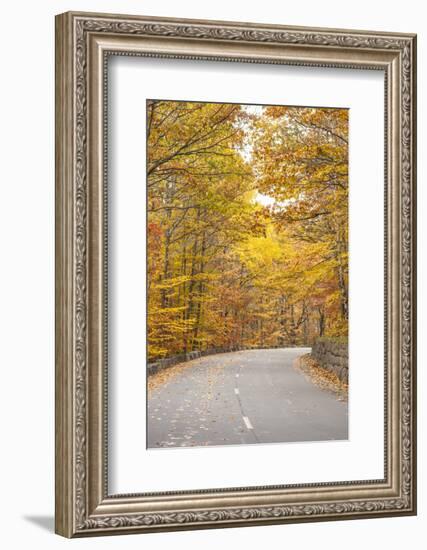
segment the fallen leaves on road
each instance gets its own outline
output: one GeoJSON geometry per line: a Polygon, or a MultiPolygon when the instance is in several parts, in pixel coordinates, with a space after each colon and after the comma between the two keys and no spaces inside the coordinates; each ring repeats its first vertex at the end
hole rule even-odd
{"type": "Polygon", "coordinates": [[[322,388],[333,392],[338,395],[339,400],[346,401],[348,398],[348,385],[341,381],[336,374],[332,373],[326,369],[319,366],[315,360],[308,354],[301,357],[296,360],[294,366],[302,371],[306,377],[312,381],[313,383],[322,388]]]}
{"type": "MultiPolygon", "coordinates": [[[[163,385],[182,373],[185,370],[190,367],[194,367],[201,363],[204,359],[198,358],[193,360],[181,363],[165,369],[161,370],[154,374],[147,377],[147,389],[149,394],[154,390],[163,385]]],[[[207,381],[207,392],[205,396],[205,400],[211,400],[213,397],[212,388],[216,382],[216,378],[224,369],[224,363],[220,363],[213,366],[206,365],[206,371],[208,376],[207,381]]]]}
{"type": "Polygon", "coordinates": [[[178,364],[162,370],[154,374],[147,377],[147,388],[149,393],[154,390],[159,386],[169,381],[176,376],[182,373],[182,371],[189,367],[193,366],[199,362],[200,362],[200,359],[196,359],[194,360],[178,364]]]}

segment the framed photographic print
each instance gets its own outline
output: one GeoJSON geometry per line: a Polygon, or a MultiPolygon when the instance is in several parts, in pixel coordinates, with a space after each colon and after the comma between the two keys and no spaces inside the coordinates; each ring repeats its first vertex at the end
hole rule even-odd
{"type": "Polygon", "coordinates": [[[415,338],[415,131],[416,39],[414,35],[69,12],[56,19],[56,532],[67,537],[405,515],[416,513],[415,338]]]}

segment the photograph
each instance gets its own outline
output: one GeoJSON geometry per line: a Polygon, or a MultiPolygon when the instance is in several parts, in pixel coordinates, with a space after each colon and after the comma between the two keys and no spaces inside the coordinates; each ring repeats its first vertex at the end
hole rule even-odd
{"type": "MultiPolygon", "coordinates": [[[[28,188],[37,200],[45,200],[36,183],[47,181],[36,167],[46,168],[46,156],[40,149],[40,129],[55,116],[55,133],[48,142],[55,167],[55,263],[55,431],[55,463],[30,468],[23,487],[31,485],[30,474],[48,465],[49,476],[55,476],[55,511],[51,529],[64,538],[76,538],[171,532],[217,529],[215,538],[194,539],[196,546],[217,545],[220,529],[286,524],[289,542],[317,543],[321,526],[332,550],[345,540],[359,549],[361,532],[347,520],[389,518],[385,546],[402,548],[407,530],[422,540],[417,514],[417,161],[417,17],[413,11],[370,6],[370,21],[356,26],[360,5],[348,10],[298,7],[299,17],[275,4],[248,11],[247,22],[238,21],[243,7],[228,2],[226,9],[198,4],[158,6],[149,2],[142,13],[67,11],[55,15],[55,61],[48,47],[51,65],[40,63],[14,73],[25,90],[35,69],[55,88],[55,113],[49,93],[39,94],[49,113],[33,108],[37,130],[24,148],[30,114],[12,119],[26,128],[17,132],[20,158],[11,164],[12,183],[18,167],[28,169],[28,188]],[[334,546],[333,532],[344,527],[334,546]]],[[[29,254],[14,253],[13,274],[26,273],[44,239],[37,238],[29,254]]],[[[22,325],[30,310],[46,312],[46,307],[20,309],[15,298],[10,319],[18,319],[19,337],[11,355],[22,349],[22,325]]],[[[33,200],[22,201],[22,186],[9,185],[21,208],[33,210],[38,223],[49,219],[33,200]]],[[[37,299],[47,277],[33,269],[30,276],[43,277],[43,283],[26,285],[37,299]]],[[[384,535],[372,520],[365,540],[384,535]]],[[[22,512],[35,524],[41,517],[29,506],[22,512]]],[[[39,425],[51,425],[52,409],[39,425]]],[[[8,208],[20,224],[25,217],[8,208]]],[[[39,398],[35,384],[24,385],[39,398]]],[[[26,456],[31,440],[23,438],[26,456]]],[[[52,17],[46,18],[53,39],[52,17]]],[[[31,239],[31,232],[14,231],[31,239]]],[[[30,322],[33,332],[42,324],[30,322]]]]}
{"type": "Polygon", "coordinates": [[[349,109],[311,106],[263,105],[146,99],[147,272],[147,448],[170,448],[348,440],[349,233],[349,109]]]}

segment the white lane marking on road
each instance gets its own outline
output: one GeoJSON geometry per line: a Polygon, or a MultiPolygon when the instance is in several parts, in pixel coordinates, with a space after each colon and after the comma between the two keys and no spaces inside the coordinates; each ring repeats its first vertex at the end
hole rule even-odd
{"type": "Polygon", "coordinates": [[[253,427],[248,417],[247,416],[243,416],[243,419],[246,426],[249,430],[253,429],[253,427]]]}
{"type": "Polygon", "coordinates": [[[237,388],[235,388],[234,391],[237,396],[239,393],[239,389],[237,388]]]}

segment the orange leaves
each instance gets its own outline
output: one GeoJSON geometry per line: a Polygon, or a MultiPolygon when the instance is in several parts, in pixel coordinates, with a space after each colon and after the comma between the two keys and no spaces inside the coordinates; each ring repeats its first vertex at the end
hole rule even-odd
{"type": "Polygon", "coordinates": [[[148,271],[148,308],[149,356],[156,357],[211,347],[240,347],[289,345],[308,343],[319,334],[345,334],[348,319],[343,316],[348,285],[347,252],[348,169],[347,162],[348,114],[346,110],[284,107],[257,107],[223,104],[165,101],[149,101],[147,105],[148,271]]]}

